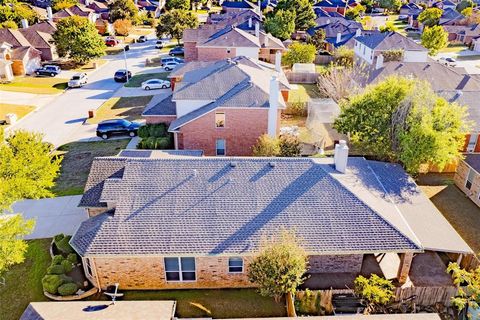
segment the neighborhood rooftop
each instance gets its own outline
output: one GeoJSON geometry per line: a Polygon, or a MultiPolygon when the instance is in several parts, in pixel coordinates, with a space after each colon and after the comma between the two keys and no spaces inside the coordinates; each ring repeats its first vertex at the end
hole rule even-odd
{"type": "Polygon", "coordinates": [[[359,42],[363,44],[372,49],[379,50],[397,50],[404,49],[402,50],[421,51],[429,51],[419,44],[418,44],[411,39],[404,36],[396,32],[385,32],[383,33],[374,33],[369,35],[356,37],[355,39],[359,42]]]}

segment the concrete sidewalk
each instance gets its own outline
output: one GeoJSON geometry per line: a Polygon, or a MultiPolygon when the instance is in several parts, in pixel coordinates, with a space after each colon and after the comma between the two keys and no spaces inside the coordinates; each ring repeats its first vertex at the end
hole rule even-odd
{"type": "Polygon", "coordinates": [[[81,197],[79,194],[78,196],[69,196],[53,198],[49,198],[36,200],[25,200],[17,202],[13,206],[13,212],[22,214],[25,218],[29,219],[34,218],[36,222],[34,230],[26,239],[34,239],[49,238],[60,233],[71,235],[75,232],[81,222],[88,218],[86,211],[82,208],[77,207],[81,197]]]}

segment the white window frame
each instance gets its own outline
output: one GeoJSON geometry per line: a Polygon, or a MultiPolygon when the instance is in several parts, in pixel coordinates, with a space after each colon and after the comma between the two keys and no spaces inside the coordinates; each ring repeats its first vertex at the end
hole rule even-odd
{"type": "MultiPolygon", "coordinates": [[[[228,262],[228,273],[235,274],[240,274],[244,273],[244,259],[241,257],[229,257],[228,262]],[[241,260],[242,263],[241,267],[241,271],[231,271],[230,268],[230,260],[233,259],[237,259],[241,260]]],[[[234,266],[237,267],[239,266],[234,266]]]]}
{"type": "Polygon", "coordinates": [[[216,139],[215,143],[216,143],[215,147],[216,151],[216,156],[222,156],[226,156],[227,152],[226,151],[226,139],[216,139]],[[221,140],[224,141],[224,146],[223,151],[224,149],[224,154],[220,154],[220,155],[218,154],[218,150],[219,150],[217,146],[217,142],[221,140]]]}
{"type": "Polygon", "coordinates": [[[222,129],[226,127],[226,117],[225,112],[215,112],[215,128],[222,129]],[[217,126],[217,115],[223,115],[223,126],[217,126]]]}
{"type": "Polygon", "coordinates": [[[479,134],[477,133],[471,133],[469,139],[468,143],[467,144],[467,152],[470,153],[474,152],[477,145],[479,134]],[[471,144],[473,136],[474,137],[475,137],[473,144],[471,144]],[[473,145],[473,147],[470,146],[473,145]]]}
{"type": "Polygon", "coordinates": [[[196,265],[196,258],[194,257],[164,257],[164,265],[165,281],[168,282],[196,282],[197,280],[196,265]],[[178,271],[167,271],[166,264],[165,258],[166,259],[167,258],[177,259],[178,263],[179,269],[178,271]],[[194,269],[193,271],[189,270],[183,270],[182,267],[181,258],[192,258],[194,261],[194,269]],[[195,276],[195,280],[185,280],[184,281],[182,272],[194,272],[195,276]],[[167,273],[169,273],[170,272],[178,272],[179,274],[179,280],[168,280],[167,277],[167,273]]]}
{"type": "Polygon", "coordinates": [[[84,258],[84,262],[85,266],[84,271],[85,269],[85,275],[88,277],[86,278],[90,277],[91,279],[95,278],[93,276],[93,270],[91,262],[89,258],[84,258]]]}
{"type": "Polygon", "coordinates": [[[470,190],[472,189],[475,176],[474,174],[472,180],[473,181],[469,181],[470,172],[471,173],[475,173],[475,171],[471,168],[469,166],[469,171],[467,172],[465,184],[465,189],[466,187],[469,191],[470,190]],[[467,183],[470,183],[470,187],[466,186],[469,184],[467,183]]]}

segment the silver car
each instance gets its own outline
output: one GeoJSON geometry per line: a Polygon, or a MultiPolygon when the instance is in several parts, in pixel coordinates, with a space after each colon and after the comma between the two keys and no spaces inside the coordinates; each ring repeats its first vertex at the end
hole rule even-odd
{"type": "Polygon", "coordinates": [[[88,78],[86,73],[78,73],[74,75],[73,75],[71,79],[68,82],[68,87],[73,88],[77,87],[81,87],[87,83],[88,82],[88,78]]]}
{"type": "Polygon", "coordinates": [[[160,79],[149,79],[141,84],[142,89],[146,90],[157,89],[163,89],[170,88],[171,86],[170,82],[166,80],[160,79]]]}

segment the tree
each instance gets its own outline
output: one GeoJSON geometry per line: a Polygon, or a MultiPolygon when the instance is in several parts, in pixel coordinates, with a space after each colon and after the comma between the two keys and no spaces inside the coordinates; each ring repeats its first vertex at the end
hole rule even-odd
{"type": "Polygon", "coordinates": [[[132,23],[130,20],[126,19],[119,19],[114,22],[113,25],[115,32],[116,35],[124,36],[124,37],[128,36],[130,31],[132,27],[132,23]]]}
{"type": "Polygon", "coordinates": [[[368,16],[364,16],[360,19],[360,23],[361,23],[364,30],[371,30],[373,22],[372,17],[367,15],[368,16]]]}
{"type": "Polygon", "coordinates": [[[308,38],[308,43],[314,45],[317,51],[321,51],[325,49],[325,45],[326,33],[324,29],[316,29],[314,35],[308,38]]]}
{"type": "Polygon", "coordinates": [[[53,0],[51,4],[52,4],[53,9],[56,11],[58,11],[69,8],[78,4],[78,1],[76,0],[53,0]]]}
{"type": "Polygon", "coordinates": [[[317,86],[321,95],[324,97],[328,97],[339,103],[350,95],[359,91],[358,83],[362,83],[366,80],[365,64],[354,66],[352,65],[347,66],[332,64],[326,72],[320,74],[317,82],[317,86]]]}
{"type": "Polygon", "coordinates": [[[402,4],[402,1],[400,0],[379,0],[378,2],[380,6],[380,7],[392,12],[398,12],[402,4]]]}
{"type": "Polygon", "coordinates": [[[429,49],[429,55],[436,55],[438,51],[444,48],[448,45],[448,33],[440,26],[435,26],[431,27],[425,27],[421,36],[421,43],[425,48],[429,49]]]}
{"type": "Polygon", "coordinates": [[[347,10],[345,14],[345,17],[352,20],[356,20],[364,14],[366,10],[366,8],[360,4],[358,4],[355,6],[347,9],[347,10]]]}
{"type": "Polygon", "coordinates": [[[473,15],[473,9],[472,7],[468,7],[464,9],[461,12],[462,15],[468,18],[469,17],[473,15]]]}
{"type": "Polygon", "coordinates": [[[158,37],[160,38],[166,35],[176,39],[179,44],[185,29],[193,29],[198,27],[199,22],[196,14],[192,12],[184,10],[172,10],[160,16],[159,22],[156,28],[156,32],[158,37]]]}
{"type": "Polygon", "coordinates": [[[18,29],[18,25],[13,21],[12,20],[8,20],[0,24],[1,29],[2,28],[13,29],[18,29]]]}
{"type": "MultiPolygon", "coordinates": [[[[456,263],[450,263],[447,269],[447,272],[452,274],[452,278],[454,283],[458,289],[457,296],[451,299],[453,305],[461,311],[467,308],[478,309],[480,305],[480,267],[477,267],[476,269],[468,271],[460,268],[460,266],[456,263]]],[[[468,318],[472,317],[469,313],[468,318]]]]}
{"type": "Polygon", "coordinates": [[[7,4],[0,6],[0,23],[3,23],[7,21],[14,21],[19,27],[21,24],[21,20],[26,19],[30,25],[37,23],[39,19],[39,17],[37,13],[27,5],[23,3],[15,3],[11,4],[7,4]]]}
{"type": "Polygon", "coordinates": [[[349,48],[345,46],[341,46],[337,48],[336,48],[334,52],[333,53],[334,60],[337,65],[344,66],[353,66],[354,60],[354,50],[349,48]]]}
{"type": "Polygon", "coordinates": [[[461,2],[457,4],[456,9],[457,11],[461,13],[464,9],[468,8],[472,8],[476,6],[476,4],[471,0],[462,0],[461,2]]]}
{"type": "Polygon", "coordinates": [[[295,19],[296,15],[294,11],[283,10],[279,10],[266,18],[264,25],[266,31],[270,33],[274,36],[282,40],[285,40],[290,38],[292,34],[295,30],[295,19]]]}
{"type": "Polygon", "coordinates": [[[454,103],[450,103],[435,94],[428,83],[422,80],[392,76],[379,83],[366,88],[364,92],[351,96],[341,103],[341,113],[334,123],[334,127],[340,132],[345,134],[349,133],[352,143],[368,154],[382,160],[400,162],[409,173],[416,174],[421,171],[422,165],[430,163],[442,168],[447,164],[461,156],[459,152],[464,143],[464,133],[469,131],[470,124],[466,119],[466,109],[454,103]]]}
{"type": "Polygon", "coordinates": [[[165,4],[165,6],[166,10],[181,9],[185,10],[189,10],[190,8],[190,0],[167,0],[165,4]]]}
{"type": "Polygon", "coordinates": [[[274,11],[275,13],[280,10],[295,12],[295,30],[306,30],[311,27],[315,26],[315,22],[316,16],[312,4],[309,0],[279,0],[277,5],[274,11]]]}
{"type": "Polygon", "coordinates": [[[394,32],[398,30],[398,29],[393,22],[394,21],[387,21],[384,26],[380,26],[379,30],[382,32],[394,32]]]}
{"type": "Polygon", "coordinates": [[[290,135],[283,135],[279,138],[279,142],[280,156],[283,157],[299,157],[301,154],[301,147],[300,142],[296,136],[290,135]]]}
{"type": "Polygon", "coordinates": [[[284,61],[287,65],[291,66],[296,63],[312,63],[315,59],[316,49],[314,45],[310,44],[304,44],[296,42],[290,45],[287,52],[284,56],[284,61]]]}
{"type": "Polygon", "coordinates": [[[133,22],[137,22],[138,9],[133,1],[134,0],[115,0],[109,4],[109,16],[111,21],[113,22],[120,19],[127,19],[133,22]]]}
{"type": "Polygon", "coordinates": [[[372,9],[373,5],[374,7],[375,1],[373,0],[362,0],[360,3],[361,5],[365,7],[365,12],[371,13],[372,9]]]}
{"type": "Polygon", "coordinates": [[[290,316],[295,316],[295,311],[293,305],[293,295],[296,291],[297,287],[302,284],[305,279],[304,275],[307,270],[308,260],[305,250],[301,247],[299,239],[292,231],[282,230],[277,237],[272,237],[263,241],[259,253],[254,257],[253,261],[249,264],[248,273],[249,280],[257,285],[261,295],[274,297],[276,301],[280,301],[281,297],[286,296],[287,304],[287,310],[290,316]]]}
{"type": "Polygon", "coordinates": [[[364,314],[369,314],[373,312],[377,307],[381,307],[385,305],[391,301],[394,296],[393,290],[394,286],[391,281],[381,277],[375,274],[371,274],[370,278],[366,278],[360,275],[355,279],[354,284],[354,290],[357,296],[362,297],[367,303],[367,307],[364,314]]]}
{"type": "Polygon", "coordinates": [[[72,16],[60,20],[57,24],[57,29],[53,35],[53,38],[57,48],[58,54],[62,57],[68,57],[72,60],[77,63],[83,64],[93,59],[104,56],[106,47],[103,39],[99,34],[95,27],[95,25],[86,18],[78,16],[72,16]]]}
{"type": "Polygon", "coordinates": [[[258,138],[257,142],[253,147],[253,148],[252,152],[254,156],[263,157],[274,157],[279,155],[280,151],[279,140],[276,138],[271,137],[267,134],[263,134],[258,138]]]}
{"type": "Polygon", "coordinates": [[[420,13],[418,17],[418,21],[424,25],[428,27],[431,27],[439,24],[440,18],[442,16],[443,12],[441,9],[437,8],[428,8],[420,13]]]}

